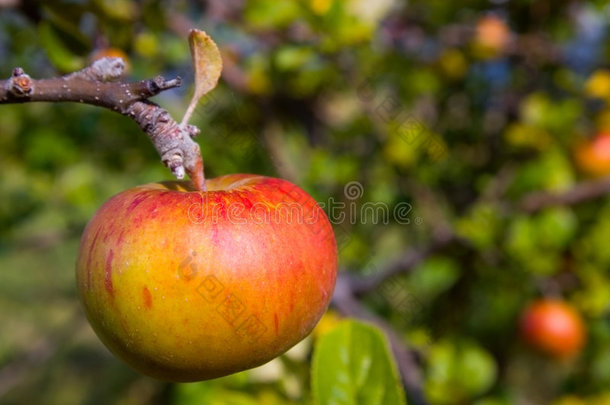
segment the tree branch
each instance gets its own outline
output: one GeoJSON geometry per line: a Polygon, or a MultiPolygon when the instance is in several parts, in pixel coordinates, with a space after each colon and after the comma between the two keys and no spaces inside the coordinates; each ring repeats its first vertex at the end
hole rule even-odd
{"type": "Polygon", "coordinates": [[[586,181],[578,184],[566,191],[557,193],[545,192],[536,192],[526,195],[519,203],[519,208],[526,212],[532,213],[551,206],[564,205],[570,205],[575,204],[600,197],[610,193],[610,176],[598,179],[586,181]]]}
{"type": "Polygon", "coordinates": [[[402,273],[406,273],[433,254],[441,250],[457,239],[453,234],[443,234],[442,236],[433,241],[428,245],[418,248],[411,249],[392,261],[390,261],[373,273],[365,276],[354,276],[350,275],[348,279],[346,279],[352,292],[356,296],[361,296],[376,289],[384,282],[392,277],[402,273]]]}
{"type": "MultiPolygon", "coordinates": [[[[365,276],[345,276],[354,296],[362,296],[379,287],[383,282],[396,275],[407,272],[433,254],[441,250],[451,243],[460,239],[447,228],[442,231],[427,245],[409,250],[394,260],[387,263],[372,274],[365,276]]],[[[610,193],[610,176],[599,179],[587,181],[577,184],[572,188],[566,191],[557,193],[549,192],[534,192],[523,197],[517,204],[515,208],[527,213],[533,213],[548,207],[562,205],[571,205],[598,198],[610,193]]]]}
{"type": "Polygon", "coordinates": [[[79,102],[107,108],[133,119],[149,137],[161,157],[162,162],[170,169],[176,178],[181,179],[187,172],[196,190],[205,190],[205,181],[199,145],[192,139],[200,132],[196,126],[178,124],[165,109],[147,99],[161,92],[181,85],[181,79],[166,80],[159,75],[153,79],[130,83],[121,81],[125,68],[125,62],[119,58],[102,58],[82,70],[57,78],[34,80],[20,68],[15,68],[11,77],[7,80],[0,81],[0,104],[35,102],[79,102]]]}

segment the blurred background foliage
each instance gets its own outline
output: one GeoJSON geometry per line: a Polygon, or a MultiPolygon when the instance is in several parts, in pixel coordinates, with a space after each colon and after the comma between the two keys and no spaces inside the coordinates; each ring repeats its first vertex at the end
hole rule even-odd
{"type": "MultiPolygon", "coordinates": [[[[426,246],[449,229],[462,239],[362,298],[367,306],[392,324],[415,351],[424,376],[426,394],[431,404],[610,404],[610,199],[602,197],[571,206],[549,207],[533,213],[513,208],[531,191],[562,192],[605,171],[587,170],[578,157],[577,148],[610,128],[610,7],[606,1],[496,0],[457,2],[434,0],[305,0],[113,1],[90,0],[0,0],[0,74],[6,78],[17,65],[38,79],[72,71],[103,55],[123,55],[133,79],[182,75],[185,85],[155,98],[179,120],[192,91],[192,72],[186,39],[189,27],[206,30],[221,48],[224,62],[223,80],[200,104],[191,123],[203,129],[199,139],[208,177],[237,172],[250,172],[287,178],[300,185],[328,208],[338,202],[346,203],[347,219],[335,221],[342,271],[372,275],[386,262],[413,247],[426,246]],[[579,357],[561,363],[530,352],[517,337],[520,312],[530,300],[545,295],[562,296],[582,313],[588,328],[587,346],[579,357]],[[367,203],[383,203],[392,212],[406,202],[411,209],[399,219],[393,214],[387,223],[361,218],[358,209],[367,203]],[[354,196],[343,189],[354,180],[362,186],[354,196]]],[[[294,350],[263,367],[218,380],[193,384],[166,384],[138,375],[108,353],[89,328],[79,307],[74,287],[74,262],[83,226],[105,199],[131,186],[172,178],[146,137],[131,120],[95,107],[72,104],[0,105],[0,404],[58,404],[309,404],[312,400],[309,384],[311,342],[336,322],[337,315],[330,311],[315,334],[294,350]]]]}

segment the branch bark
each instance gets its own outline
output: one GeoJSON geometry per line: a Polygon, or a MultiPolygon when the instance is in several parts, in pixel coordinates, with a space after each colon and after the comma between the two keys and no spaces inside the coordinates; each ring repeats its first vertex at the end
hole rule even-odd
{"type": "Polygon", "coordinates": [[[554,193],[548,192],[536,192],[526,195],[519,203],[519,208],[525,212],[532,213],[548,207],[562,205],[571,205],[598,198],[610,193],[610,176],[587,181],[577,184],[572,188],[563,192],[558,192],[554,193]]]}
{"type": "Polygon", "coordinates": [[[20,68],[15,68],[10,79],[0,81],[0,104],[35,102],[79,102],[107,108],[133,119],[149,137],[161,157],[162,162],[170,169],[176,178],[181,179],[188,173],[195,190],[205,190],[205,179],[199,145],[192,139],[200,133],[197,127],[190,125],[182,125],[176,122],[165,109],[147,99],[163,91],[180,86],[181,78],[167,80],[159,75],[153,79],[134,82],[122,81],[125,69],[125,62],[119,58],[102,58],[82,70],[61,77],[37,80],[33,79],[20,68]]]}
{"type": "MultiPolygon", "coordinates": [[[[346,280],[349,284],[351,292],[356,296],[362,296],[376,289],[387,280],[396,275],[406,273],[425,260],[430,256],[438,252],[456,240],[455,235],[447,233],[441,237],[432,241],[427,245],[405,251],[401,256],[387,263],[372,274],[364,276],[351,276],[346,280]]],[[[348,270],[343,273],[349,274],[348,270]]]]}

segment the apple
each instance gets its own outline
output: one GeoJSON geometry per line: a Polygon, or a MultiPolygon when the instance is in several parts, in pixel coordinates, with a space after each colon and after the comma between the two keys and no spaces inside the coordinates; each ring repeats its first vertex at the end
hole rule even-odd
{"type": "Polygon", "coordinates": [[[504,19],[492,14],[481,16],[476,24],[474,40],[475,49],[480,56],[487,57],[494,57],[506,49],[510,42],[511,38],[511,31],[504,19]]]}
{"type": "Polygon", "coordinates": [[[522,315],[520,328],[523,339],[533,347],[551,356],[559,359],[572,357],[580,352],[585,342],[585,328],[583,320],[577,311],[569,304],[561,300],[547,299],[541,299],[532,303],[527,307],[522,315]]]}
{"type": "Polygon", "coordinates": [[[604,176],[610,174],[610,133],[604,133],[602,132],[596,136],[593,140],[581,143],[576,146],[574,153],[575,160],[579,168],[586,174],[596,177],[604,176]]]}
{"type": "Polygon", "coordinates": [[[315,200],[301,189],[285,180],[246,174],[234,174],[207,180],[207,191],[193,191],[186,182],[163,182],[134,187],[113,197],[102,206],[89,222],[83,234],[76,266],[77,288],[86,315],[94,331],[108,348],[136,370],[160,380],[183,382],[215,378],[264,364],[287,350],[308,335],[326,310],[333,292],[337,271],[337,247],[331,224],[315,200]]]}

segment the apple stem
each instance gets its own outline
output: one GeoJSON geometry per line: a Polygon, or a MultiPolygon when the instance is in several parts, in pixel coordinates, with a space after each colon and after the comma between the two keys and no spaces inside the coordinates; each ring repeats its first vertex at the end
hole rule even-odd
{"type": "Polygon", "coordinates": [[[153,79],[131,82],[122,81],[125,70],[125,62],[120,58],[106,58],[97,60],[82,70],[59,77],[35,80],[18,67],[14,69],[10,78],[6,80],[0,80],[0,104],[35,102],[78,102],[107,108],[133,119],[149,137],[161,157],[162,162],[170,169],[176,178],[181,179],[188,173],[195,190],[205,190],[205,180],[201,155],[199,145],[192,139],[200,132],[198,128],[192,125],[177,123],[166,110],[147,99],[164,91],[181,85],[181,78],[166,80],[160,75],[153,79]]]}
{"type": "Polygon", "coordinates": [[[207,191],[204,172],[204,168],[203,161],[201,157],[200,153],[197,153],[197,159],[193,168],[186,170],[191,180],[192,186],[193,189],[199,191],[207,191]]]}

